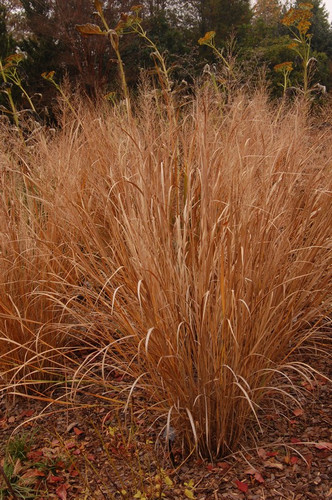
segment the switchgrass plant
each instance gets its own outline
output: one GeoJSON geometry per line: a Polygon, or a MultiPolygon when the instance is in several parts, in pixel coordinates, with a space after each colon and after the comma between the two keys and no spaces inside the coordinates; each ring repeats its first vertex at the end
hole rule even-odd
{"type": "MultiPolygon", "coordinates": [[[[39,166],[35,165],[33,176],[25,159],[38,161],[38,155],[30,148],[20,148],[18,143],[16,150],[8,150],[10,130],[1,130],[1,145],[0,216],[0,338],[1,380],[14,391],[18,380],[26,390],[54,380],[54,374],[57,370],[63,380],[63,360],[59,366],[56,361],[68,339],[64,331],[67,320],[65,311],[56,304],[49,294],[56,284],[54,280],[65,274],[67,282],[71,270],[66,268],[63,256],[66,251],[65,242],[60,241],[54,219],[48,217],[50,207],[40,197],[37,181],[39,166]]],[[[41,138],[37,133],[34,139],[39,146],[41,138]]]]}
{"type": "MultiPolygon", "coordinates": [[[[39,191],[24,190],[24,183],[3,183],[1,195],[13,207],[2,211],[1,267],[2,294],[0,360],[2,374],[9,371],[8,345],[21,356],[16,362],[29,372],[52,368],[47,358],[58,357],[54,372],[60,371],[62,345],[82,351],[81,360],[73,359],[72,388],[83,387],[86,379],[102,381],[106,394],[114,372],[121,376],[120,390],[126,395],[125,409],[133,398],[164,423],[166,438],[175,433],[189,449],[209,457],[227,453],[237,448],[253,418],[258,420],[257,411],[267,393],[293,393],[288,375],[290,370],[307,377],[309,366],[294,356],[300,350],[314,348],[323,355],[325,345],[317,343],[321,324],[327,323],[330,310],[331,254],[330,214],[331,192],[331,132],[310,125],[306,103],[301,100],[282,112],[276,121],[276,112],[262,91],[250,97],[240,93],[220,111],[219,94],[206,87],[181,109],[175,122],[156,100],[156,93],[145,87],[130,118],[120,106],[79,108],[79,119],[70,116],[52,140],[41,132],[35,155],[26,156],[24,174],[15,157],[11,157],[10,171],[39,191]],[[27,209],[38,201],[38,210],[27,209]],[[280,373],[285,373],[284,384],[280,384],[280,373]],[[20,214],[13,219],[12,210],[20,214]]],[[[17,385],[25,380],[15,364],[11,377],[17,385]]]]}

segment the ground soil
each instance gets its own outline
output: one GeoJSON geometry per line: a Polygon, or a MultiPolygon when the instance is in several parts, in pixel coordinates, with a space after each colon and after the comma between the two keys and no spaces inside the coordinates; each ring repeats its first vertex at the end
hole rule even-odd
{"type": "MultiPolygon", "coordinates": [[[[214,500],[228,499],[269,500],[275,499],[300,500],[319,500],[332,499],[332,487],[331,385],[326,377],[331,377],[331,367],[327,359],[318,359],[314,367],[325,376],[318,375],[309,383],[303,380],[304,392],[300,401],[294,403],[283,412],[277,412],[272,405],[266,407],[261,414],[265,434],[256,436],[256,442],[247,438],[239,452],[212,463],[192,456],[185,460],[180,446],[175,443],[171,455],[161,439],[159,446],[155,447],[158,432],[149,426],[148,417],[140,416],[124,421],[118,412],[114,412],[111,406],[86,393],[78,394],[75,404],[47,406],[45,402],[32,399],[18,398],[13,404],[4,396],[0,402],[0,457],[3,461],[10,436],[34,436],[28,446],[26,456],[16,464],[18,481],[24,481],[24,477],[30,478],[34,489],[39,488],[37,499],[76,499],[150,498],[214,500]]],[[[14,498],[9,494],[1,498],[14,498]]]]}

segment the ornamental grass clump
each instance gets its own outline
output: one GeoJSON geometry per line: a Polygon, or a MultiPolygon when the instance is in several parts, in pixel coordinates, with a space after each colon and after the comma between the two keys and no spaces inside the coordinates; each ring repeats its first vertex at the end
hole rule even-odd
{"type": "MultiPolygon", "coordinates": [[[[118,106],[79,109],[79,118],[71,116],[54,139],[40,137],[36,158],[29,157],[26,176],[38,190],[38,201],[47,214],[43,224],[54,229],[56,237],[38,232],[38,246],[42,241],[50,251],[38,253],[41,260],[38,268],[46,269],[52,254],[62,266],[52,264],[46,293],[38,287],[46,280],[41,276],[34,289],[36,300],[45,297],[54,305],[45,309],[53,314],[60,309],[64,313],[45,322],[43,308],[39,307],[40,325],[58,324],[67,337],[60,341],[83,351],[71,375],[72,391],[96,380],[107,396],[115,372],[121,376],[120,390],[126,395],[127,407],[132,401],[164,423],[166,436],[182,437],[187,448],[208,457],[225,454],[237,448],[252,423],[259,420],[258,411],[267,393],[293,397],[296,387],[289,387],[288,373],[292,370],[307,378],[311,368],[295,355],[299,350],[310,349],[330,311],[331,254],[330,211],[331,174],[327,158],[331,158],[331,132],[309,126],[306,106],[302,101],[283,111],[278,121],[266,95],[259,93],[250,99],[242,94],[233,97],[222,115],[215,105],[216,95],[206,87],[176,116],[159,113],[155,93],[145,88],[129,118],[118,106]]],[[[15,283],[25,284],[25,270],[17,258],[15,283]]],[[[34,256],[21,247],[17,255],[28,263],[34,256]]],[[[25,232],[37,217],[31,210],[25,220],[25,232]]],[[[25,195],[32,201],[36,196],[31,192],[25,195]]],[[[2,312],[2,330],[7,321],[2,312]]],[[[6,277],[7,286],[15,280],[6,277]]],[[[40,339],[32,335],[33,341],[38,344],[40,339]]],[[[13,223],[11,231],[20,231],[13,223]]]]}
{"type": "Polygon", "coordinates": [[[55,219],[50,214],[53,209],[42,196],[38,184],[38,179],[42,160],[34,147],[40,148],[45,137],[36,132],[34,138],[35,146],[22,148],[22,143],[17,139],[16,145],[10,129],[0,128],[0,155],[1,159],[0,176],[0,375],[1,389],[10,393],[36,391],[60,378],[63,380],[63,361],[62,351],[68,339],[65,331],[68,318],[61,302],[61,308],[49,295],[54,289],[58,289],[57,281],[63,276],[69,281],[71,269],[66,269],[67,262],[63,258],[66,251],[65,243],[60,239],[55,219]],[[12,151],[8,148],[8,144],[13,147],[12,151]]]}

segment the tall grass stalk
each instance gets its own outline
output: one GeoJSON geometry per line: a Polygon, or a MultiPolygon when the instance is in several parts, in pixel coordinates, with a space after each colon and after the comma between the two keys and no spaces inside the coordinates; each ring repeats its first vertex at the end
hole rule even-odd
{"type": "MultiPolygon", "coordinates": [[[[58,356],[60,345],[85,346],[89,353],[76,368],[75,377],[80,384],[98,368],[105,382],[114,369],[125,376],[121,388],[127,383],[128,401],[141,388],[151,411],[164,418],[168,433],[171,425],[191,449],[195,447],[204,456],[221,455],[237,447],[266,393],[273,391],[275,374],[292,368],[307,373],[307,366],[292,360],[299,348],[309,347],[330,310],[331,254],[330,212],[331,194],[331,132],[309,126],[306,107],[301,101],[283,112],[278,122],[265,94],[259,93],[252,98],[239,94],[221,116],[214,92],[206,89],[184,108],[176,123],[166,115],[159,116],[154,94],[145,88],[129,123],[118,107],[80,110],[79,124],[71,120],[52,140],[41,133],[33,163],[29,155],[26,173],[20,175],[20,165],[3,154],[2,177],[12,179],[1,186],[2,208],[0,340],[1,371],[8,372],[8,345],[12,342],[23,366],[29,369],[27,343],[41,353],[45,341],[58,356]],[[36,190],[24,190],[21,180],[26,179],[36,190]]],[[[41,365],[48,360],[40,353],[41,365]]]]}
{"type": "MultiPolygon", "coordinates": [[[[62,259],[66,249],[65,242],[60,241],[54,218],[48,216],[50,208],[41,197],[36,183],[40,166],[34,165],[33,173],[23,157],[24,153],[30,161],[38,161],[38,155],[32,153],[31,148],[19,149],[20,144],[16,144],[16,153],[7,151],[5,145],[9,143],[10,130],[6,131],[1,130],[0,223],[0,351],[1,379],[14,386],[19,379],[25,388],[39,386],[44,380],[53,379],[55,371],[63,371],[63,358],[60,366],[56,360],[69,339],[64,330],[68,319],[61,303],[61,307],[55,303],[49,292],[58,288],[56,283],[63,275],[68,282],[70,270],[65,267],[67,263],[62,259]]],[[[35,141],[39,145],[38,132],[35,141]]]]}

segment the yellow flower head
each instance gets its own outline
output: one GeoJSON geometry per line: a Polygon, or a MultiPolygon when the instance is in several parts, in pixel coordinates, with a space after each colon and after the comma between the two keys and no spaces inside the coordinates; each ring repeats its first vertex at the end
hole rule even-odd
{"type": "Polygon", "coordinates": [[[312,10],[314,6],[309,2],[302,2],[304,3],[300,3],[298,7],[299,7],[299,9],[311,11],[312,10]]]}
{"type": "Polygon", "coordinates": [[[306,20],[303,20],[298,23],[297,28],[301,34],[306,34],[309,29],[311,24],[310,22],[306,20]]]}
{"type": "Polygon", "coordinates": [[[302,3],[296,8],[291,8],[286,14],[282,20],[281,23],[288,27],[293,26],[297,28],[301,34],[305,34],[309,29],[311,24],[310,20],[314,14],[311,11],[314,6],[310,3],[302,3]]]}
{"type": "Polygon", "coordinates": [[[13,54],[7,57],[6,57],[5,61],[8,63],[18,64],[20,62],[24,59],[24,55],[20,53],[18,54],[13,54]]]}
{"type": "Polygon", "coordinates": [[[55,71],[52,71],[48,72],[43,72],[41,75],[44,79],[49,80],[53,80],[55,73],[55,71]]]}
{"type": "Polygon", "coordinates": [[[281,63],[274,66],[274,70],[277,72],[286,73],[284,72],[290,73],[293,69],[293,62],[289,61],[287,61],[282,63],[281,63]]]}
{"type": "Polygon", "coordinates": [[[130,10],[134,12],[138,12],[137,13],[141,10],[143,9],[143,5],[135,5],[133,6],[132,6],[130,10]]]}
{"type": "Polygon", "coordinates": [[[282,20],[281,22],[286,26],[289,26],[294,25],[297,19],[297,11],[293,8],[291,8],[286,14],[282,20]]]}

